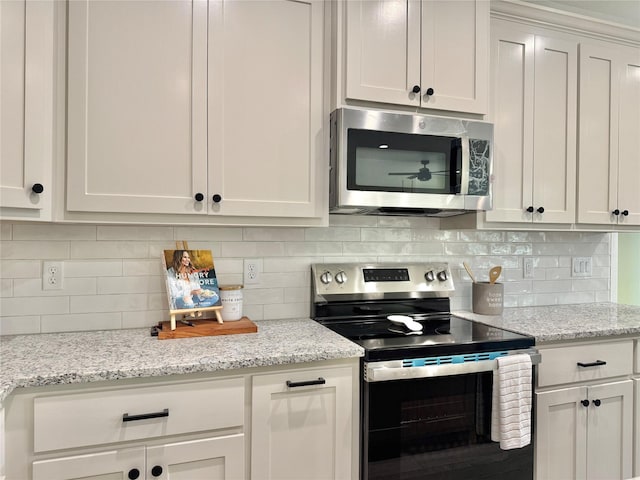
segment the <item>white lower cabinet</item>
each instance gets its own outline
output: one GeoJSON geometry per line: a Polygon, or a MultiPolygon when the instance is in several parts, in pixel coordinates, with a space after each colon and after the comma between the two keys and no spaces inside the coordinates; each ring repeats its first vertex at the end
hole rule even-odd
{"type": "Polygon", "coordinates": [[[3,402],[6,424],[0,435],[0,447],[5,434],[5,467],[0,460],[0,480],[69,480],[73,479],[114,480],[206,480],[287,479],[356,480],[358,475],[357,418],[358,407],[357,380],[358,358],[286,366],[244,369],[215,373],[178,376],[171,379],[145,379],[19,389],[3,402]]]}
{"type": "Polygon", "coordinates": [[[265,479],[274,480],[294,479],[317,480],[356,478],[356,472],[351,470],[356,463],[352,458],[354,451],[352,444],[354,439],[353,418],[353,397],[352,372],[350,367],[301,371],[256,376],[253,379],[252,394],[252,445],[251,480],[265,479]]]}
{"type": "Polygon", "coordinates": [[[540,348],[542,361],[538,368],[536,398],[535,461],[537,480],[602,480],[627,479],[632,477],[633,454],[634,387],[631,378],[633,363],[633,339],[608,342],[576,343],[540,348]]]}
{"type": "Polygon", "coordinates": [[[537,405],[536,456],[536,479],[625,479],[631,477],[632,456],[633,386],[631,379],[622,381],[589,386],[573,387],[543,392],[536,395],[537,405]]]}
{"type": "Polygon", "coordinates": [[[84,455],[80,455],[33,462],[33,480],[96,479],[112,478],[117,479],[155,479],[192,480],[198,478],[205,478],[209,480],[232,480],[244,478],[244,434],[237,434],[225,436],[172,443],[148,447],[136,447],[106,451],[84,455]]]}

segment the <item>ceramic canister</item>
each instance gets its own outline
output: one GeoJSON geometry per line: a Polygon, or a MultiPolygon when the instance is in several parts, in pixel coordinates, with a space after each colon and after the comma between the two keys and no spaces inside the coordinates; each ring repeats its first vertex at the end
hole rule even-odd
{"type": "Polygon", "coordinates": [[[502,283],[497,283],[491,284],[488,282],[474,282],[472,285],[472,300],[473,312],[475,313],[487,315],[498,315],[502,314],[503,308],[503,295],[504,287],[502,283]]]}
{"type": "Polygon", "coordinates": [[[243,303],[243,285],[221,285],[219,288],[222,307],[223,307],[221,313],[223,321],[234,321],[242,319],[243,303]]]}

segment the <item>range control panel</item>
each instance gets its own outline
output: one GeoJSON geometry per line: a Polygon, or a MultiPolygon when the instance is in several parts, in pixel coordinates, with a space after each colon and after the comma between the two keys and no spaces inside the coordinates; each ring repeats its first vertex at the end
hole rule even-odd
{"type": "Polygon", "coordinates": [[[312,287],[316,295],[355,294],[382,294],[389,293],[436,292],[441,296],[447,296],[455,290],[448,264],[443,262],[431,263],[393,264],[356,264],[352,263],[336,264],[315,264],[311,266],[312,274],[312,287]]]}

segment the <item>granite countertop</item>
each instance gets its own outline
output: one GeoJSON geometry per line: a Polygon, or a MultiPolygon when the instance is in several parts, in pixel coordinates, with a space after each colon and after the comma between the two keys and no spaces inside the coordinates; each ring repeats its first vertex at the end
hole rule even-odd
{"type": "Polygon", "coordinates": [[[142,377],[152,377],[253,367],[283,365],[363,356],[363,349],[314,321],[307,319],[256,321],[258,333],[164,340],[150,336],[150,329],[140,329],[25,335],[0,337],[0,405],[16,387],[29,387],[142,377]]]}
{"type": "Polygon", "coordinates": [[[453,312],[458,316],[520,333],[535,336],[537,345],[546,343],[625,335],[640,335],[640,306],[633,306],[611,303],[594,303],[592,304],[578,304],[530,307],[505,308],[502,315],[494,316],[476,314],[469,312],[453,312]]]}

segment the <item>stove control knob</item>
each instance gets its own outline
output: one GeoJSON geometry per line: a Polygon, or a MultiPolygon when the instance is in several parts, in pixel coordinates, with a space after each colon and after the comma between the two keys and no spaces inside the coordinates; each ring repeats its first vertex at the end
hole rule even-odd
{"type": "Polygon", "coordinates": [[[344,284],[347,280],[347,274],[343,271],[341,271],[337,273],[335,277],[336,282],[340,284],[344,284]]]}
{"type": "Polygon", "coordinates": [[[427,282],[432,282],[435,280],[435,276],[433,271],[431,270],[425,274],[425,278],[427,282]]]}
{"type": "Polygon", "coordinates": [[[333,278],[332,274],[328,271],[326,271],[320,275],[320,280],[324,285],[328,284],[332,282],[333,278]]]}
{"type": "Polygon", "coordinates": [[[447,272],[445,271],[439,271],[437,275],[438,280],[442,282],[447,280],[448,279],[447,272]]]}

